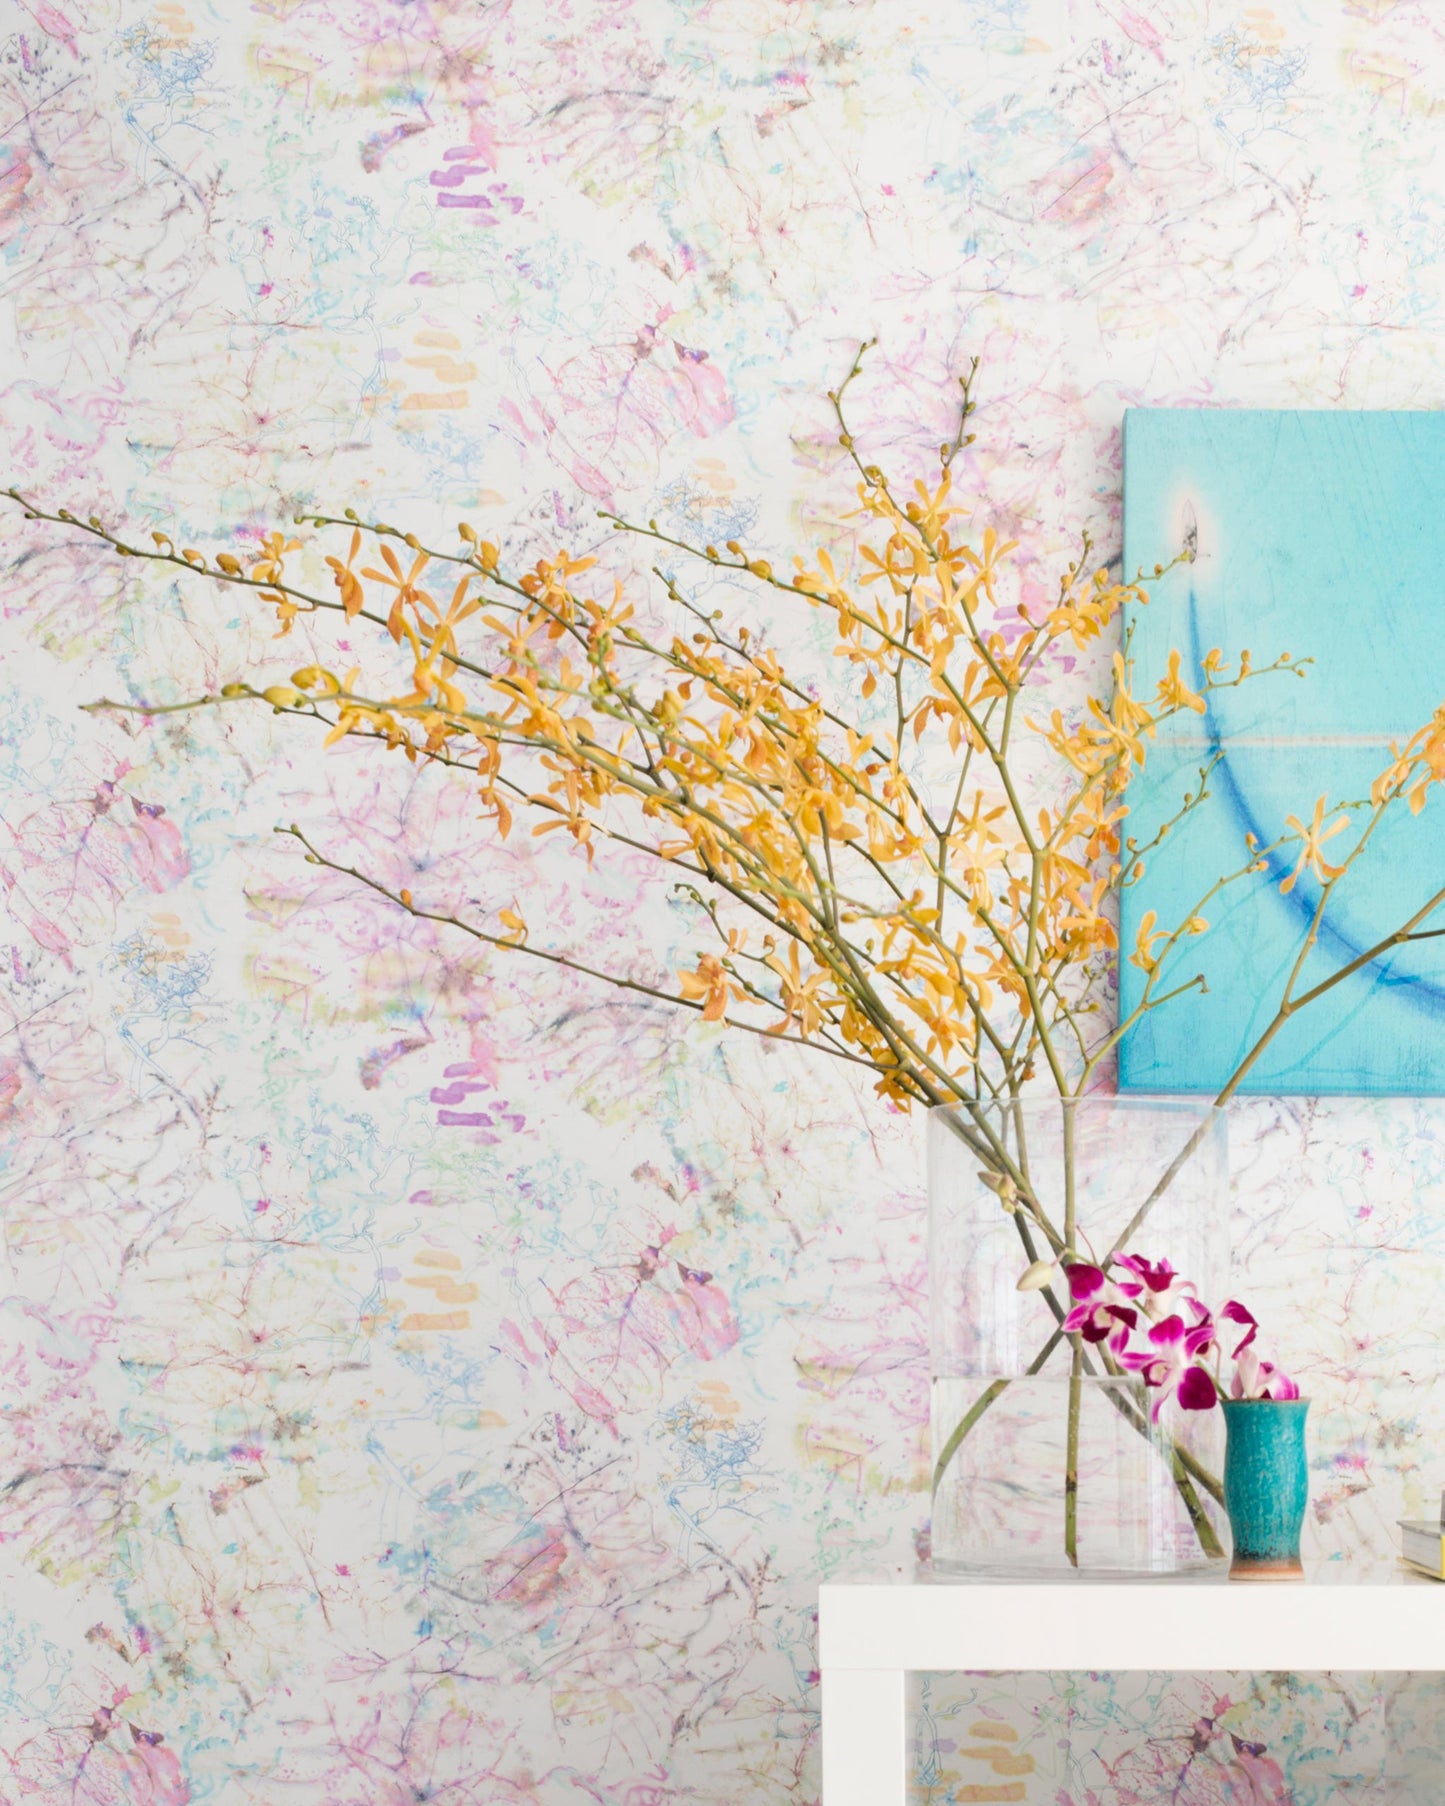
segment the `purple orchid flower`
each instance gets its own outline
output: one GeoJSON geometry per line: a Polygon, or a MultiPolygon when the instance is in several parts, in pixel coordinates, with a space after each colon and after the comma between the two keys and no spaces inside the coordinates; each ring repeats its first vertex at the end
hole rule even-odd
{"type": "Polygon", "coordinates": [[[1129,1307],[1108,1303],[1094,1305],[1078,1305],[1068,1314],[1061,1327],[1067,1333],[1079,1333],[1086,1342],[1096,1344],[1108,1340],[1114,1352],[1121,1353],[1127,1345],[1129,1335],[1138,1324],[1138,1313],[1129,1307]]]}
{"type": "Polygon", "coordinates": [[[1123,1300],[1135,1295],[1137,1289],[1119,1285],[1109,1279],[1102,1269],[1089,1263],[1075,1262],[1066,1267],[1066,1275],[1074,1307],[1065,1318],[1061,1326],[1066,1333],[1079,1333],[1086,1342],[1097,1344],[1107,1340],[1113,1353],[1121,1353],[1127,1345],[1129,1336],[1138,1325],[1138,1312],[1123,1300]]]}
{"type": "Polygon", "coordinates": [[[1284,1401],[1300,1399],[1298,1384],[1283,1370],[1272,1363],[1260,1360],[1254,1349],[1243,1345],[1236,1357],[1235,1373],[1230,1384],[1230,1396],[1235,1399],[1284,1401]]]}
{"type": "Polygon", "coordinates": [[[1073,1261],[1067,1267],[1065,1273],[1071,1296],[1076,1303],[1089,1301],[1097,1297],[1105,1288],[1108,1282],[1104,1270],[1099,1266],[1080,1261],[1073,1261]]]}
{"type": "Polygon", "coordinates": [[[1141,1284],[1153,1293],[1168,1292],[1180,1278],[1167,1259],[1151,1262],[1141,1255],[1123,1255],[1118,1258],[1117,1264],[1133,1273],[1141,1284]]]}
{"type": "Polygon", "coordinates": [[[1233,1351],[1233,1358],[1237,1360],[1242,1352],[1255,1340],[1258,1328],[1257,1320],[1248,1309],[1236,1300],[1230,1300],[1224,1306],[1221,1312],[1221,1319],[1248,1325],[1247,1332],[1233,1351]]]}
{"type": "Polygon", "coordinates": [[[1111,1270],[1092,1262],[1073,1260],[1065,1269],[1072,1305],[1060,1328],[1094,1345],[1105,1343],[1119,1370],[1140,1375],[1148,1389],[1157,1394],[1150,1414],[1155,1422],[1171,1398],[1186,1412],[1211,1410],[1224,1392],[1234,1399],[1298,1400],[1300,1388],[1282,1368],[1260,1359],[1254,1345],[1259,1329],[1256,1317],[1238,1300],[1230,1299],[1219,1312],[1219,1322],[1197,1296],[1197,1288],[1178,1274],[1169,1261],[1131,1254],[1116,1257],[1111,1270]],[[1235,1369],[1227,1387],[1219,1370],[1224,1351],[1219,1340],[1219,1323],[1240,1324],[1244,1333],[1230,1354],[1235,1369]]]}
{"type": "Polygon", "coordinates": [[[1214,1325],[1210,1312],[1193,1300],[1196,1322],[1189,1328],[1177,1313],[1151,1326],[1148,1332],[1149,1351],[1123,1351],[1120,1363],[1128,1370],[1140,1373],[1148,1387],[1159,1392],[1151,1414],[1156,1423],[1168,1398],[1176,1398],[1182,1409],[1193,1411],[1209,1410],[1218,1400],[1216,1384],[1206,1368],[1196,1363],[1215,1343],[1214,1325]]]}
{"type": "Polygon", "coordinates": [[[1177,1399],[1182,1409],[1193,1411],[1203,1411],[1212,1409],[1218,1400],[1217,1388],[1212,1377],[1204,1367],[1190,1366],[1182,1377],[1176,1392],[1177,1399]]]}
{"type": "Polygon", "coordinates": [[[1131,1272],[1138,1291],[1140,1307],[1151,1322],[1158,1322],[1179,1311],[1198,1296],[1196,1286],[1181,1276],[1166,1258],[1155,1262],[1138,1255],[1119,1256],[1117,1264],[1131,1272]]]}

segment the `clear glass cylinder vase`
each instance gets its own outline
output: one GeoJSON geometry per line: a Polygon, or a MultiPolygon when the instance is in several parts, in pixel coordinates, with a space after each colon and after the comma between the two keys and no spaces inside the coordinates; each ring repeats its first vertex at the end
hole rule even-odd
{"type": "Polygon", "coordinates": [[[1071,1303],[1060,1272],[1045,1289],[1019,1291],[1017,1282],[1032,1263],[1054,1252],[1032,1209],[1034,1204],[1061,1241],[1070,1223],[1077,1258],[1101,1265],[1114,1250],[1167,1261],[1217,1310],[1227,1275],[1228,1160],[1224,1114],[1188,1099],[1098,1096],[1077,1100],[1033,1099],[1006,1106],[946,1106],[930,1111],[928,1131],[933,1455],[932,1557],[940,1569],[1012,1577],[1209,1572],[1228,1550],[1228,1530],[1222,1504],[1223,1413],[1162,1408],[1137,1375],[1121,1373],[1106,1347],[1062,1335],[1058,1322],[1071,1303]],[[1032,1207],[1018,1209],[1013,1194],[1023,1190],[1032,1207]]]}

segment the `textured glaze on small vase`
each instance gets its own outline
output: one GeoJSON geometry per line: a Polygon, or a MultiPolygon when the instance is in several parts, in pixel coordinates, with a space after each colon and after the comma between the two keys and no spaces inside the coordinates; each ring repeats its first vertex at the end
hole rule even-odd
{"type": "Polygon", "coordinates": [[[1308,1400],[1223,1401],[1226,1433],[1223,1495],[1235,1542],[1230,1577],[1243,1580],[1301,1580],[1300,1534],[1308,1497],[1305,1427],[1308,1400]]]}

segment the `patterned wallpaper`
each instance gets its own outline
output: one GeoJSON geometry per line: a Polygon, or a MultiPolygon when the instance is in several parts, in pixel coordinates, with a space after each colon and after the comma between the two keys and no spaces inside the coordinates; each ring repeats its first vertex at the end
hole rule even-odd
{"type": "MultiPolygon", "coordinates": [[[[927,1523],[921,1126],[791,1049],[740,1045],[649,1004],[487,957],[313,870],[273,828],[291,821],[387,871],[411,871],[664,970],[688,928],[646,873],[515,846],[479,861],[467,796],[239,712],[140,726],[77,705],[217,685],[275,649],[259,609],[26,530],[7,510],[0,758],[4,1018],[0,1022],[0,1800],[57,1806],[776,1805],[817,1799],[814,1586],[829,1573],[907,1571],[927,1523]]],[[[761,547],[812,536],[846,498],[821,397],[865,336],[880,336],[856,429],[901,469],[944,437],[963,360],[983,358],[971,491],[1048,563],[1086,525],[1116,551],[1120,414],[1128,404],[1431,407],[1445,402],[1445,193],[1432,169],[1445,97],[1445,21],[1427,0],[1157,0],[1147,8],[1077,0],[15,0],[0,17],[0,410],[7,476],[58,503],[220,544],[307,503],[591,546],[599,504],[747,533],[761,547]]],[[[1235,1254],[1315,1398],[1312,1549],[1349,1562],[1388,1553],[1393,1517],[1445,1482],[1438,1359],[1445,1123],[1434,1104],[1248,1104],[1235,1119],[1235,1254]]],[[[1044,1685],[928,1682],[920,1700],[920,1798],[1081,1806],[1428,1799],[1377,1790],[1385,1742],[1427,1744],[1435,1693],[1358,1678],[1213,1677],[1044,1685]]]]}

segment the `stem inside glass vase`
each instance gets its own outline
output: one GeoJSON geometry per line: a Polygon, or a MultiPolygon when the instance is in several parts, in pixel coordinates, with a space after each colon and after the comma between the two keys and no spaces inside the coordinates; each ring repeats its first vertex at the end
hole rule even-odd
{"type": "MultiPolygon", "coordinates": [[[[937,1452],[933,1477],[936,1546],[941,1492],[947,1485],[954,1500],[974,1498],[968,1488],[985,1485],[995,1520],[1028,1523],[1037,1558],[1012,1557],[1030,1570],[1063,1562],[1068,1572],[1099,1566],[1159,1570],[1218,1559],[1224,1551],[1210,1513],[1222,1504],[1222,1485],[1213,1468],[1181,1435],[1198,1444],[1198,1425],[1154,1423],[1143,1382],[1123,1369],[1107,1345],[1061,1329],[1073,1300],[1054,1276],[1016,1304],[1019,1274],[1045,1260],[1110,1265],[1163,1204],[1207,1240],[1222,1220],[1218,1195],[1192,1170],[1221,1114],[1212,1107],[1180,1138],[1181,1116],[1198,1117],[1198,1107],[1179,1100],[1076,1098],[1025,1101],[1015,1096],[999,1108],[960,1106],[935,1111],[953,1155],[930,1137],[931,1190],[936,1165],[957,1167],[955,1192],[972,1192],[997,1228],[979,1230],[988,1244],[947,1257],[976,1268],[965,1288],[979,1317],[1007,1319],[1007,1334],[983,1320],[968,1331],[962,1364],[941,1357],[936,1367],[937,1452]],[[1007,1449],[1018,1425],[1035,1439],[1053,1387],[1062,1419],[1053,1475],[1057,1511],[1052,1563],[1034,1524],[1045,1512],[1037,1483],[1016,1475],[1007,1449]],[[1170,1546],[1142,1547],[1131,1558],[1100,1546],[1123,1535],[1098,1526],[1112,1488],[1122,1517],[1147,1506],[1122,1495],[1128,1486],[1154,1497],[1147,1510],[1168,1517],[1170,1546]],[[983,1479],[949,1472],[1004,1405],[1008,1414],[969,1463],[983,1479]],[[1113,1465],[1100,1455],[1110,1419],[1126,1439],[1113,1465]],[[1049,1379],[1050,1365],[1063,1341],[1069,1344],[1067,1376],[1049,1379]],[[968,1372],[980,1375],[980,1384],[946,1410],[968,1372]],[[1142,1201],[1122,1225],[1119,1215],[1143,1192],[1142,1201]],[[1011,1260],[996,1235],[1001,1229],[1016,1251],[1011,1260]],[[1176,1500],[1172,1510],[1160,1506],[1159,1487],[1176,1500]],[[1108,1138],[1126,1129],[1122,1155],[1108,1138]]],[[[1181,1234],[1176,1223],[1157,1225],[1172,1253],[1181,1234]]],[[[965,1549],[961,1565],[998,1566],[991,1557],[975,1563],[965,1549]]],[[[949,1276],[935,1270],[935,1283],[949,1291],[949,1276]]],[[[960,1558],[944,1549],[943,1565],[960,1558]]]]}

